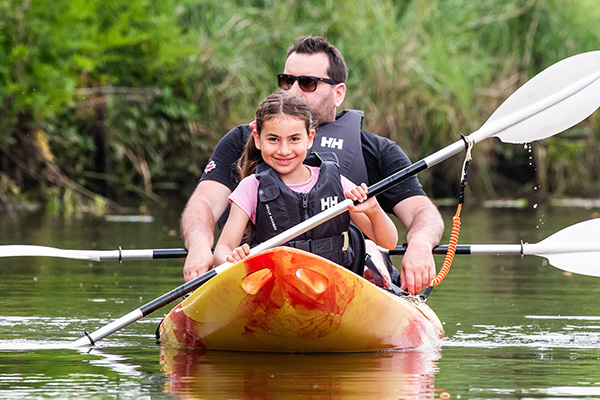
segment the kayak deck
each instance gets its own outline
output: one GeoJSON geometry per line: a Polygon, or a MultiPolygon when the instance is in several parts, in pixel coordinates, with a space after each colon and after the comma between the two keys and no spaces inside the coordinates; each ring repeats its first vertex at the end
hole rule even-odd
{"type": "Polygon", "coordinates": [[[245,259],[223,271],[194,292],[171,311],[159,326],[160,342],[195,348],[248,351],[293,352],[351,352],[417,348],[438,341],[443,335],[443,328],[436,314],[422,301],[388,293],[348,270],[319,256],[296,249],[278,247],[245,259]]]}

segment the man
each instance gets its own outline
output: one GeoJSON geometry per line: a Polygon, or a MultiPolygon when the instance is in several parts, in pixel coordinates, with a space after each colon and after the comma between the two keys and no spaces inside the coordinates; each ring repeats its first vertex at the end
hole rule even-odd
{"type": "MultiPolygon", "coordinates": [[[[306,102],[319,126],[313,151],[333,151],[339,156],[341,173],[357,184],[364,182],[371,185],[410,165],[410,160],[394,142],[362,130],[362,112],[347,110],[336,117],[336,111],[345,98],[347,70],[343,57],[336,48],[322,38],[309,36],[298,40],[288,51],[283,74],[278,74],[278,84],[284,90],[290,90],[306,102]]],[[[238,183],[239,177],[235,165],[242,153],[251,129],[247,124],[235,128],[222,138],[211,158],[197,187],[188,202],[182,215],[181,224],[183,238],[189,253],[184,264],[184,277],[187,282],[212,268],[212,246],[214,242],[214,226],[228,206],[227,198],[238,183]]],[[[432,249],[440,240],[444,227],[439,211],[423,191],[416,177],[412,177],[378,196],[378,200],[386,212],[393,212],[407,228],[406,241],[408,246],[401,265],[401,288],[415,294],[429,285],[436,275],[432,249]]],[[[367,249],[371,254],[374,249],[367,249]]]]}

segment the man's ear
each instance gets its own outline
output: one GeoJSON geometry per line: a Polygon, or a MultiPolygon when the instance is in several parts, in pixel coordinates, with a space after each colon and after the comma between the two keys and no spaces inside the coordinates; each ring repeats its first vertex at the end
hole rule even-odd
{"type": "Polygon", "coordinates": [[[346,92],[346,87],[345,83],[340,83],[338,84],[337,84],[334,90],[335,103],[335,107],[338,108],[340,107],[344,100],[346,92]]]}
{"type": "Polygon", "coordinates": [[[259,151],[260,149],[260,138],[256,129],[253,129],[252,134],[252,135],[254,139],[255,146],[259,151]]]}

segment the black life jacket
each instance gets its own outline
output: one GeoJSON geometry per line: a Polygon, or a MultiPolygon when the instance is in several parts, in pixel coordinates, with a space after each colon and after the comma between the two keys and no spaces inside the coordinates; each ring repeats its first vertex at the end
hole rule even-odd
{"type": "MultiPolygon", "coordinates": [[[[313,153],[306,159],[305,164],[320,166],[319,178],[309,193],[299,193],[292,190],[285,184],[273,169],[264,163],[257,167],[256,176],[259,181],[255,229],[252,241],[253,245],[263,242],[319,213],[345,199],[338,166],[335,154],[329,153],[319,154],[313,153]]],[[[345,267],[351,267],[354,254],[348,231],[350,224],[350,218],[349,213],[345,212],[297,237],[284,245],[305,250],[319,255],[345,267]]]]}
{"type": "MultiPolygon", "coordinates": [[[[337,157],[339,169],[343,175],[356,184],[367,183],[369,185],[366,165],[363,157],[361,134],[364,111],[348,109],[337,115],[335,121],[319,126],[317,129],[311,153],[334,153],[337,157]]],[[[248,125],[242,125],[243,135],[244,139],[247,140],[251,137],[252,128],[248,125]]],[[[219,220],[219,227],[224,226],[229,214],[229,206],[219,220]]],[[[243,149],[244,142],[239,149],[243,149]]]]}
{"type": "Polygon", "coordinates": [[[345,110],[343,113],[339,114],[334,122],[328,123],[318,127],[312,150],[318,153],[332,152],[336,154],[341,173],[356,184],[367,183],[367,171],[363,155],[361,138],[362,122],[364,115],[363,111],[357,110],[345,110]]]}

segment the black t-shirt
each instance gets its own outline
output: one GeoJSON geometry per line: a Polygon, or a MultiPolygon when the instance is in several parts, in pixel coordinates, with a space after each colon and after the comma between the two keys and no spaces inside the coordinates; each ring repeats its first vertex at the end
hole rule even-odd
{"type": "MultiPolygon", "coordinates": [[[[233,191],[239,182],[240,178],[236,165],[237,161],[242,155],[247,141],[252,131],[248,125],[240,125],[231,130],[220,140],[205,169],[200,181],[209,180],[220,182],[233,191]]],[[[411,161],[396,143],[388,139],[363,130],[361,130],[361,138],[363,155],[367,171],[369,186],[411,165],[411,161]]],[[[379,203],[386,212],[393,213],[392,207],[404,199],[417,195],[426,195],[421,186],[416,176],[413,176],[389,189],[377,196],[379,203]]],[[[353,177],[348,175],[342,170],[342,174],[353,182],[353,177]]]]}

